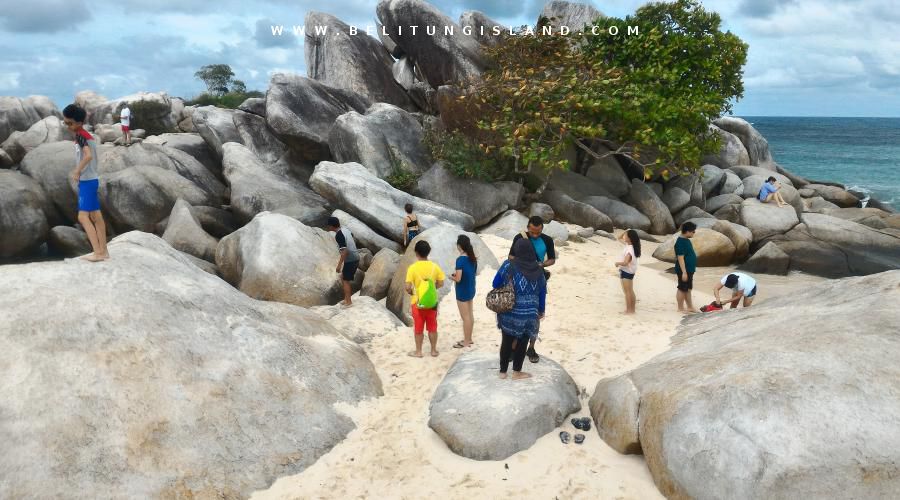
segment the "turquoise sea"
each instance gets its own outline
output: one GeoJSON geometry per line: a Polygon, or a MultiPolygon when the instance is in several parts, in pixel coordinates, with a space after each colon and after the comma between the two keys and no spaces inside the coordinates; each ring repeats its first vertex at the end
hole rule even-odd
{"type": "Polygon", "coordinates": [[[839,182],[852,189],[864,192],[900,210],[900,118],[787,117],[762,117],[744,116],[767,140],[774,159],[781,166],[804,177],[816,180],[839,182]]]}

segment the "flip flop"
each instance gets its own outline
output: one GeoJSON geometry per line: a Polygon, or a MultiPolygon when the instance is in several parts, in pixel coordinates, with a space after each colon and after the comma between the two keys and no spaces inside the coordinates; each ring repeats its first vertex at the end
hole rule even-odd
{"type": "Polygon", "coordinates": [[[581,426],[580,428],[585,431],[587,431],[591,430],[591,422],[592,422],[590,417],[584,417],[579,421],[581,422],[581,426]]]}
{"type": "Polygon", "coordinates": [[[577,433],[574,437],[574,442],[577,444],[582,444],[584,441],[585,440],[585,436],[583,434],[577,433]]]}
{"type": "Polygon", "coordinates": [[[453,346],[453,348],[465,348],[464,341],[457,341],[453,346]]]}
{"type": "Polygon", "coordinates": [[[570,435],[567,431],[563,431],[559,433],[559,435],[560,439],[563,444],[568,444],[570,439],[570,435]]]}
{"type": "Polygon", "coordinates": [[[582,418],[572,418],[571,421],[572,424],[576,429],[583,430],[582,418]]]}
{"type": "Polygon", "coordinates": [[[412,352],[408,353],[408,356],[416,358],[420,358],[424,357],[424,355],[420,355],[415,353],[416,352],[412,352]]]}
{"type": "Polygon", "coordinates": [[[539,356],[533,348],[530,348],[526,353],[531,363],[538,363],[540,358],[539,356]]]}

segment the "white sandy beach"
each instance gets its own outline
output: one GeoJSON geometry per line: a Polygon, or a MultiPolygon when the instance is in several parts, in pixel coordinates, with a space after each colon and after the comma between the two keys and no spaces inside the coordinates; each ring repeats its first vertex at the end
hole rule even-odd
{"type": "MultiPolygon", "coordinates": [[[[661,498],[641,456],[622,456],[607,446],[592,428],[583,445],[560,443],[558,431],[578,432],[568,423],[541,438],[530,448],[501,461],[475,461],[455,455],[428,426],[430,396],[460,352],[451,345],[462,337],[459,316],[452,293],[442,301],[439,319],[439,357],[419,359],[406,356],[413,344],[411,328],[401,328],[363,345],[382,379],[385,396],[354,407],[340,408],[355,420],[357,428],[343,441],[301,474],[279,479],[269,490],[256,492],[254,499],[333,498],[501,498],[512,494],[516,498],[613,498],[644,499],[661,498]]],[[[558,260],[549,283],[548,307],[537,352],[562,364],[582,390],[582,410],[576,416],[589,416],[587,401],[599,379],[625,372],[665,350],[682,317],[675,309],[675,277],[664,272],[669,266],[650,257],[656,244],[646,242],[635,284],[638,301],[636,316],[623,316],[624,303],[614,262],[621,256],[620,243],[595,236],[584,243],[573,243],[558,249],[558,260]]],[[[500,336],[493,315],[482,305],[495,270],[485,269],[478,279],[474,349],[498,353],[500,336]]],[[[773,277],[760,278],[760,302],[821,279],[807,276],[773,277]]],[[[712,300],[711,285],[726,269],[699,269],[694,297],[697,307],[712,300]]],[[[491,236],[482,237],[501,262],[508,250],[510,241],[491,236]]]]}

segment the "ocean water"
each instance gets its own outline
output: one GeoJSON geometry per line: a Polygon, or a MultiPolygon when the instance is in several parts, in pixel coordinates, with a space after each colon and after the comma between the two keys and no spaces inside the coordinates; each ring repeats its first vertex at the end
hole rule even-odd
{"type": "Polygon", "coordinates": [[[774,159],[781,166],[801,176],[815,180],[839,182],[850,188],[868,194],[900,210],[900,118],[778,117],[762,117],[744,116],[767,140],[774,159]]]}

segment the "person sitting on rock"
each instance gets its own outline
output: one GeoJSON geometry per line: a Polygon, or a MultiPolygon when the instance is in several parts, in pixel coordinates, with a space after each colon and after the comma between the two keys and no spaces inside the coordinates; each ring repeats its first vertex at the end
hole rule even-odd
{"type": "Polygon", "coordinates": [[[341,227],[339,220],[335,217],[329,217],[327,224],[329,231],[335,232],[335,240],[339,249],[340,257],[336,269],[336,273],[341,273],[344,299],[342,303],[342,307],[348,307],[352,305],[351,297],[352,295],[352,285],[359,263],[359,255],[352,234],[349,229],[341,227]]]}
{"type": "Polygon", "coordinates": [[[406,213],[404,217],[404,227],[403,231],[404,237],[404,247],[408,245],[420,232],[420,228],[417,216],[413,212],[413,206],[411,203],[407,203],[404,208],[406,213]]]}
{"type": "Polygon", "coordinates": [[[540,321],[544,317],[546,297],[546,279],[542,268],[538,260],[533,245],[527,240],[523,238],[514,242],[510,258],[498,269],[492,284],[494,288],[500,288],[511,282],[515,291],[515,303],[511,311],[497,314],[497,324],[502,334],[499,375],[502,380],[506,378],[510,359],[513,364],[512,380],[526,379],[532,375],[521,371],[529,341],[533,341],[539,335],[540,321]]]}
{"type": "Polygon", "coordinates": [[[758,198],[761,202],[766,203],[775,200],[780,208],[787,204],[779,192],[781,185],[774,176],[770,176],[762,186],[758,195],[758,198]]]}
{"type": "MultiPolygon", "coordinates": [[[[532,243],[539,266],[543,269],[551,266],[555,263],[556,259],[555,247],[553,239],[549,235],[543,234],[544,222],[540,216],[532,216],[529,220],[527,226],[527,231],[516,235],[514,238],[509,254],[510,259],[514,259],[513,249],[518,241],[523,239],[523,235],[527,236],[528,240],[532,243]]],[[[535,349],[535,345],[536,337],[531,339],[527,352],[527,355],[531,363],[538,363],[540,358],[535,349]]],[[[550,278],[550,271],[543,271],[545,280],[550,278]]]]}
{"type": "Polygon", "coordinates": [[[731,289],[733,293],[729,301],[731,304],[730,308],[736,308],[743,296],[743,304],[745,308],[750,307],[757,293],[757,283],[755,279],[749,275],[743,273],[736,272],[725,275],[721,280],[714,288],[714,293],[717,302],[724,305],[720,297],[720,291],[723,287],[731,289]]]}
{"type": "Polygon", "coordinates": [[[405,283],[405,290],[410,295],[411,313],[413,320],[415,351],[408,353],[414,357],[423,357],[422,349],[424,332],[427,327],[431,350],[431,356],[436,357],[439,353],[437,349],[438,332],[437,327],[437,303],[429,304],[423,304],[423,295],[429,291],[436,295],[436,290],[442,287],[446,278],[445,274],[437,264],[427,259],[432,249],[427,241],[421,240],[416,243],[414,249],[417,261],[407,268],[405,283]]]}

